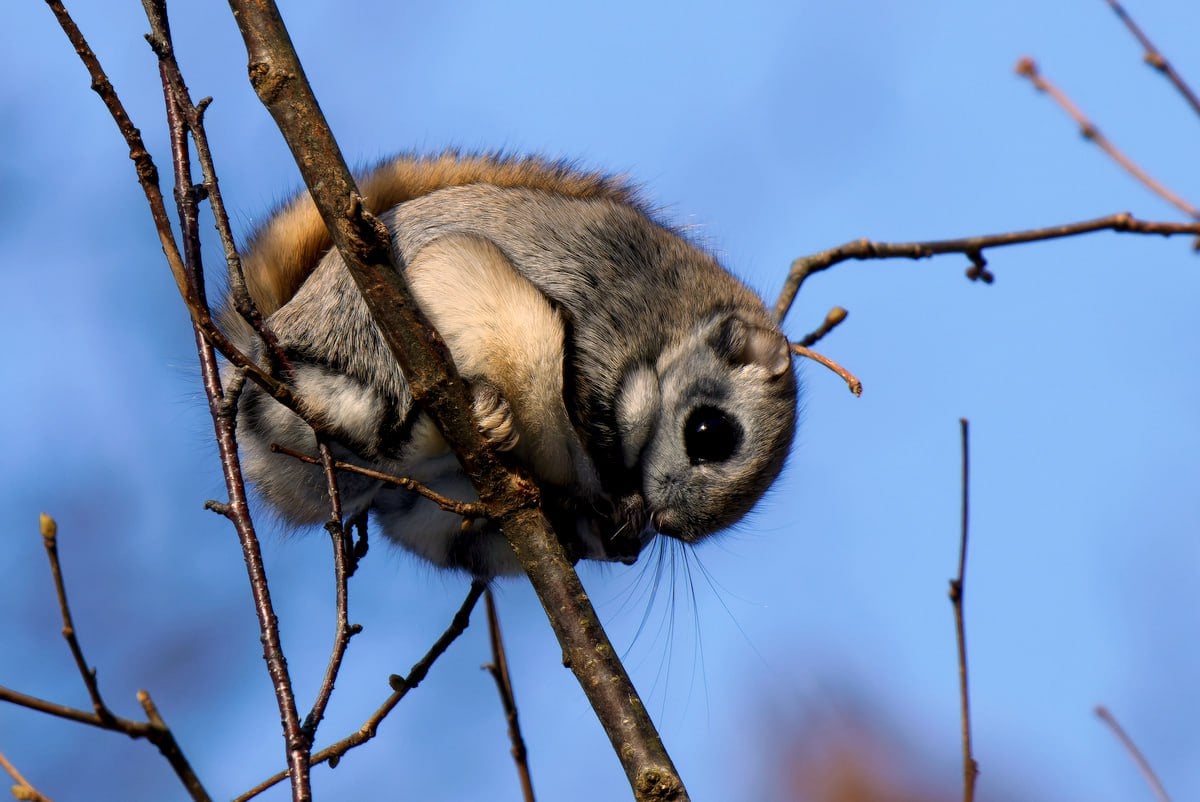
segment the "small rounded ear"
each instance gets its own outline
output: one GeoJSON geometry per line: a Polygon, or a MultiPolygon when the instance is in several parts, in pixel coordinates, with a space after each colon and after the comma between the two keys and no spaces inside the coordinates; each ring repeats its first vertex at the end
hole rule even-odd
{"type": "Polygon", "coordinates": [[[731,313],[719,322],[709,337],[709,344],[720,356],[733,365],[756,365],[765,369],[770,377],[775,378],[791,369],[791,354],[786,337],[778,330],[745,320],[736,313],[731,313]]]}

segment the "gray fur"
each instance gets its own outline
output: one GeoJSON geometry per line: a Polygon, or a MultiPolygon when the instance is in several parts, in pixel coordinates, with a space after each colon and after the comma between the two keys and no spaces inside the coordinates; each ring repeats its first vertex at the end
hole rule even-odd
{"type": "MultiPolygon", "coordinates": [[[[475,185],[442,189],[396,206],[383,215],[401,259],[415,275],[428,262],[431,271],[454,269],[445,259],[478,258],[505,283],[532,285],[530,339],[552,344],[551,359],[532,376],[507,376],[511,368],[465,353],[474,331],[444,334],[463,376],[481,387],[476,410],[500,425],[496,443],[507,445],[543,485],[549,515],[580,557],[631,561],[656,530],[692,543],[738,521],[764,493],[782,467],[794,431],[797,389],[786,341],[758,299],[706,253],[630,204],[604,198],[582,200],[542,190],[475,185]],[[540,434],[536,452],[521,442],[532,437],[524,403],[502,389],[531,382],[562,383],[562,406],[540,434]],[[496,387],[511,407],[511,420],[497,419],[496,387]],[[706,441],[685,437],[687,427],[702,428],[706,441]]],[[[328,253],[293,298],[269,318],[269,325],[293,360],[296,392],[346,444],[342,457],[422,481],[453,497],[474,501],[474,492],[428,419],[414,409],[409,389],[336,252],[328,253]]],[[[435,564],[465,569],[480,577],[519,571],[501,533],[480,522],[464,532],[459,519],[404,491],[344,473],[339,483],[347,515],[370,509],[383,533],[435,564]]],[[[239,416],[246,471],[266,500],[292,523],[324,520],[328,506],[319,470],[269,452],[272,441],[311,452],[313,436],[297,419],[248,385],[239,416]]],[[[428,290],[421,303],[433,317],[444,296],[428,290]]],[[[428,287],[436,291],[437,272],[426,272],[428,287]]]]}

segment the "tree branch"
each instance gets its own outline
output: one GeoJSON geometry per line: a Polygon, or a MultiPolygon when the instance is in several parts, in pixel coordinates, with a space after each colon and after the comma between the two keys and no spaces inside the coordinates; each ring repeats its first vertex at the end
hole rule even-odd
{"type": "Polygon", "coordinates": [[[797,343],[793,343],[789,346],[794,354],[814,360],[835,373],[847,383],[849,389],[856,397],[861,396],[863,389],[861,381],[838,363],[819,353],[797,343]]]}
{"type": "MultiPolygon", "coordinates": [[[[406,677],[392,676],[388,680],[394,691],[360,728],[349,736],[312,755],[313,765],[328,761],[331,768],[336,766],[344,754],[374,738],[381,723],[408,692],[416,688],[425,677],[434,663],[465,630],[469,624],[470,614],[486,587],[483,583],[475,582],[446,630],[430,649],[412,668],[406,677]]],[[[247,802],[288,777],[288,771],[283,771],[269,778],[235,799],[234,802],[247,802]]]]}
{"type": "Polygon", "coordinates": [[[527,759],[527,750],[521,732],[516,704],[493,595],[489,588],[485,594],[485,602],[490,640],[493,658],[492,662],[483,666],[495,681],[504,711],[511,743],[511,753],[515,763],[521,784],[524,802],[535,802],[533,787],[527,759]]]}
{"type": "Polygon", "coordinates": [[[848,315],[847,310],[840,306],[834,306],[827,314],[825,319],[819,327],[798,341],[797,345],[806,348],[810,348],[822,339],[838,326],[845,321],[848,315]]]}
{"type": "Polygon", "coordinates": [[[1182,77],[1153,44],[1119,2],[1115,0],[1105,0],[1110,7],[1144,49],[1144,61],[1167,78],[1184,98],[1196,113],[1200,116],[1200,99],[1182,77]]]}
{"type": "Polygon", "coordinates": [[[974,802],[978,765],[973,754],[970,714],[964,605],[965,591],[965,574],[968,539],[969,505],[969,460],[968,421],[964,417],[960,422],[962,445],[962,505],[960,547],[957,576],[950,581],[949,596],[954,609],[960,688],[963,773],[963,802],[974,802]]]}
{"type": "Polygon", "coordinates": [[[4,755],[0,752],[0,765],[10,776],[17,785],[12,788],[11,792],[14,798],[28,802],[53,802],[50,798],[41,793],[28,781],[4,755]]]}
{"type": "Polygon", "coordinates": [[[1017,63],[1016,70],[1018,74],[1029,79],[1036,89],[1047,94],[1077,123],[1084,138],[1094,143],[1122,168],[1152,192],[1193,219],[1200,219],[1200,210],[1151,176],[1103,135],[1098,128],[1063,91],[1043,77],[1033,59],[1026,56],[1017,63]]]}
{"type": "Polygon", "coordinates": [[[499,523],[538,595],[564,651],[564,663],[571,667],[602,723],[638,799],[686,799],[686,791],[616,653],[609,642],[562,547],[539,508],[537,490],[531,482],[504,468],[485,444],[472,419],[466,387],[454,369],[444,344],[417,309],[391,250],[387,229],[364,209],[361,197],[314,97],[275,5],[271,0],[229,0],[247,48],[249,79],[286,139],[312,197],[370,311],[411,386],[415,401],[430,415],[472,479],[490,517],[499,523]]]}
{"type": "MultiPolygon", "coordinates": [[[[291,408],[295,408],[296,403],[288,387],[255,364],[235,347],[217,328],[206,305],[198,303],[192,292],[183,258],[176,243],[159,184],[158,172],[137,127],[133,124],[96,56],[60,0],[46,0],[47,4],[87,69],[92,81],[91,87],[101,98],[125,140],[139,180],[147,200],[163,252],[192,321],[225,357],[237,366],[245,369],[248,375],[273,397],[291,408]]],[[[162,39],[158,35],[151,34],[151,45],[162,39]]]]}
{"type": "Polygon", "coordinates": [[[1147,783],[1158,802],[1170,802],[1170,798],[1154,770],[1144,755],[1107,707],[1100,705],[1095,708],[1095,713],[1112,731],[1133,759],[1139,771],[1147,783]]]}
{"type": "MultiPolygon", "coordinates": [[[[393,475],[334,459],[332,465],[334,469],[355,473],[387,483],[416,493],[431,501],[444,510],[468,519],[477,519],[486,517],[486,509],[479,504],[455,500],[438,493],[425,485],[410,478],[393,475]]],[[[321,464],[321,461],[293,449],[277,444],[272,444],[271,451],[281,453],[308,464],[321,464]]]]}
{"type": "Polygon", "coordinates": [[[324,678],[314,703],[302,726],[304,733],[311,746],[332,694],[340,667],[351,638],[361,630],[361,626],[348,624],[348,580],[354,558],[347,546],[349,532],[343,527],[340,494],[336,480],[335,465],[330,449],[324,441],[319,441],[319,450],[331,505],[331,516],[325,527],[333,544],[335,576],[335,605],[336,629],[334,642],[324,678]]]}
{"type": "Polygon", "coordinates": [[[57,547],[57,525],[53,518],[43,513],[40,517],[40,529],[54,584],[63,624],[62,634],[67,643],[90,698],[96,715],[100,720],[112,724],[114,717],[102,698],[98,686],[96,669],[88,666],[77,637],[67,598],[57,547]]]}
{"type": "Polygon", "coordinates": [[[169,127],[175,178],[175,196],[184,248],[185,299],[192,316],[201,371],[229,497],[224,515],[233,523],[241,545],[259,625],[264,657],[280,710],[286,750],[292,781],[293,802],[306,802],[312,798],[308,775],[311,745],[302,728],[283,649],[260,548],[250,515],[235,439],[236,411],[226,404],[214,348],[200,320],[212,324],[205,293],[198,226],[198,193],[192,181],[188,140],[189,130],[195,139],[197,131],[189,129],[186,118],[197,119],[200,112],[192,105],[174,56],[164,0],[142,0],[151,29],[150,43],[157,46],[169,127]]]}
{"type": "Polygon", "coordinates": [[[854,240],[833,248],[794,260],[779,296],[775,309],[776,319],[783,320],[803,283],[812,275],[848,260],[870,260],[902,258],[916,260],[949,253],[965,254],[972,262],[967,277],[990,283],[993,275],[987,271],[982,252],[986,249],[1061,238],[1101,231],[1169,236],[1178,235],[1200,235],[1200,222],[1175,223],[1143,221],[1128,213],[1118,213],[1094,219],[1036,229],[953,239],[899,243],[877,242],[866,239],[854,240]]]}
{"type": "Polygon", "coordinates": [[[123,718],[112,713],[103,700],[98,687],[96,670],[88,666],[77,637],[68,604],[65,585],[57,549],[57,525],[51,516],[41,514],[40,527],[50,566],[63,623],[62,630],[93,705],[93,713],[51,702],[0,686],[0,699],[38,712],[124,734],[132,738],[149,740],[168,761],[195,802],[209,802],[210,798],[184,756],[174,736],[161,717],[146,691],[138,691],[138,698],[147,712],[148,723],[123,718]]]}

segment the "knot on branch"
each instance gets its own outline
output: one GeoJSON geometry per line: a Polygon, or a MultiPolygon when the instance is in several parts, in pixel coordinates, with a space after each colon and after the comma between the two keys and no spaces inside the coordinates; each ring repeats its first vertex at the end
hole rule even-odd
{"type": "Polygon", "coordinates": [[[294,76],[281,70],[273,69],[269,63],[264,61],[253,61],[248,66],[248,75],[252,86],[264,104],[269,106],[278,102],[286,87],[291,81],[294,76]]]}
{"type": "Polygon", "coordinates": [[[170,44],[164,37],[152,33],[148,33],[143,36],[154,53],[161,61],[172,57],[172,52],[170,44]]]}
{"type": "Polygon", "coordinates": [[[662,767],[653,766],[645,769],[638,774],[634,785],[635,795],[638,800],[659,800],[666,802],[684,798],[684,790],[681,782],[672,770],[662,767]]]}

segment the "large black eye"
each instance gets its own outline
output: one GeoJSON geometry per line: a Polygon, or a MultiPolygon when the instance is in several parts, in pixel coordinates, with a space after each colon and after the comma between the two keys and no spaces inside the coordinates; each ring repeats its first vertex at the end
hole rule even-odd
{"type": "Polygon", "coordinates": [[[706,406],[695,409],[688,417],[684,427],[684,437],[687,454],[692,465],[715,462],[724,462],[732,456],[739,446],[742,436],[741,427],[721,409],[706,406]]]}

